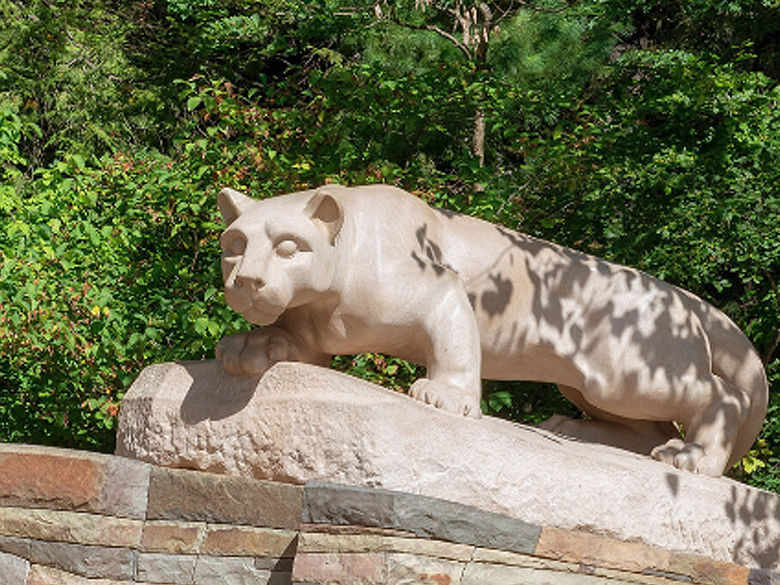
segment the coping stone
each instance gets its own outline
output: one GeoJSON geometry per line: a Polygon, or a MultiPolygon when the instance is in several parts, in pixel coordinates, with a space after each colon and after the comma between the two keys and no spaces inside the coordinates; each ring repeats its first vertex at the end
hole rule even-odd
{"type": "Polygon", "coordinates": [[[150,465],[136,460],[104,454],[33,445],[0,444],[0,505],[91,512],[142,520],[145,514],[150,465]]]}
{"type": "Polygon", "coordinates": [[[187,470],[155,468],[151,472],[147,514],[148,519],[196,521],[250,525],[263,527],[297,529],[300,523],[303,487],[299,486],[245,478],[236,478],[210,473],[187,470]]]}
{"type": "Polygon", "coordinates": [[[461,504],[424,496],[379,489],[337,485],[320,482],[308,482],[304,488],[304,507],[302,516],[303,522],[322,524],[346,524],[371,526],[409,531],[417,536],[485,547],[524,553],[534,553],[541,533],[541,528],[510,517],[461,504]]]}
{"type": "Polygon", "coordinates": [[[749,585],[780,585],[780,572],[777,572],[764,569],[752,569],[750,572],[748,582],[749,585]]]}

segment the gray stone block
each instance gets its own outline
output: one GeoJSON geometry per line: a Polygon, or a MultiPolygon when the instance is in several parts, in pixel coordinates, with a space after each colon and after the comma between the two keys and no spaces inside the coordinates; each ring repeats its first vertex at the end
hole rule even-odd
{"type": "Polygon", "coordinates": [[[254,560],[254,567],[257,569],[269,570],[273,572],[291,572],[292,570],[294,559],[290,558],[264,557],[256,557],[254,560]]]}
{"type": "Polygon", "coordinates": [[[25,585],[30,565],[28,560],[11,554],[0,552],[0,585],[25,585]]]}
{"type": "Polygon", "coordinates": [[[149,464],[130,459],[118,457],[112,457],[107,460],[104,484],[101,495],[100,506],[101,511],[116,516],[137,519],[145,519],[151,467],[149,464]]]}
{"type": "Polygon", "coordinates": [[[318,482],[307,482],[304,487],[302,523],[347,525],[395,528],[394,503],[397,493],[387,490],[357,487],[318,482]]]}
{"type": "Polygon", "coordinates": [[[4,536],[0,536],[0,552],[4,552],[16,556],[27,559],[29,559],[31,554],[31,540],[27,538],[4,536]]]}
{"type": "Polygon", "coordinates": [[[50,566],[87,578],[101,578],[119,580],[132,580],[134,571],[134,553],[132,549],[82,545],[78,544],[38,541],[32,541],[30,549],[30,559],[32,563],[50,566]]]}
{"type": "Polygon", "coordinates": [[[419,536],[441,540],[525,553],[534,553],[541,532],[541,528],[510,517],[461,504],[429,497],[385,490],[330,484],[318,482],[308,482],[304,488],[303,521],[308,523],[351,525],[387,528],[411,532],[419,536]]]}
{"type": "Polygon", "coordinates": [[[750,571],[748,585],[780,585],[780,572],[778,572],[762,569],[753,569],[750,571]]]}
{"type": "Polygon", "coordinates": [[[395,499],[394,511],[396,519],[396,528],[413,532],[418,535],[442,540],[496,549],[530,554],[534,552],[541,533],[541,528],[510,517],[449,501],[403,493],[399,493],[395,499]]]}

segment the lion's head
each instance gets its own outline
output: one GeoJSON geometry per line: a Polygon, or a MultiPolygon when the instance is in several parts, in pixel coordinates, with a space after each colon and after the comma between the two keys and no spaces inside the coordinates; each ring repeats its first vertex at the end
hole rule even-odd
{"type": "Polygon", "coordinates": [[[268,325],[276,321],[286,309],[310,303],[329,290],[332,283],[336,266],[335,245],[343,223],[343,210],[337,199],[324,188],[314,191],[302,192],[260,201],[256,201],[237,191],[225,188],[218,196],[218,207],[227,226],[221,237],[222,257],[221,263],[227,304],[251,322],[258,325],[268,325]]]}

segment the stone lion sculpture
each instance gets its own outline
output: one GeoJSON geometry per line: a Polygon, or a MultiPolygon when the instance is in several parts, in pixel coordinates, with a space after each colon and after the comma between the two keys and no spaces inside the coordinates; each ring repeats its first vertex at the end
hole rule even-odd
{"type": "Polygon", "coordinates": [[[720,475],[748,452],[761,427],[767,407],[768,387],[762,364],[750,342],[729,318],[694,295],[640,272],[470,217],[434,209],[416,197],[392,186],[376,185],[351,188],[331,185],[259,201],[227,188],[219,194],[219,207],[227,227],[221,237],[226,303],[260,329],[224,337],[215,352],[231,375],[260,375],[277,361],[290,360],[327,365],[332,355],[371,351],[390,354],[427,367],[427,377],[417,380],[410,389],[411,396],[452,413],[480,417],[481,378],[551,382],[589,417],[581,421],[555,416],[541,425],[564,435],[628,448],[681,468],[714,476],[720,475]]]}

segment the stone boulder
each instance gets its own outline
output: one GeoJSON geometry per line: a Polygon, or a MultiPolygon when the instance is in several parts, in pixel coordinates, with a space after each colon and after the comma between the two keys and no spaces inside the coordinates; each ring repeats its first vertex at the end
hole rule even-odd
{"type": "Polygon", "coordinates": [[[262,378],[236,378],[226,375],[217,361],[157,364],[145,369],[129,390],[121,406],[116,453],[160,465],[300,484],[312,480],[368,487],[377,487],[446,499],[511,516],[529,523],[575,529],[755,567],[780,569],[780,496],[755,489],[726,478],[712,478],[681,471],[648,458],[610,447],[573,441],[543,430],[488,417],[473,419],[449,414],[392,391],[325,368],[299,363],[282,362],[272,367],[262,378]]]}

